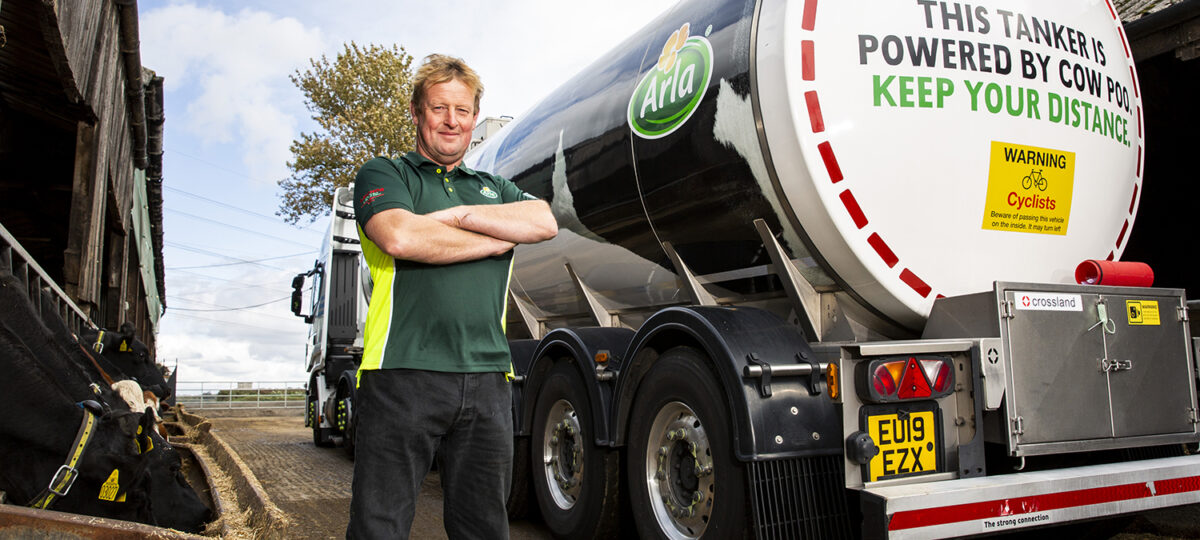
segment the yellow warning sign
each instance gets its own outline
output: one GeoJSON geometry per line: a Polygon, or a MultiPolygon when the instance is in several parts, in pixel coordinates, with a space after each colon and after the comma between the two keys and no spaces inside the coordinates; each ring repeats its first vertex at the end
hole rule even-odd
{"type": "Polygon", "coordinates": [[[1151,300],[1126,300],[1126,310],[1128,318],[1129,325],[1160,325],[1160,318],[1158,302],[1151,300]]]}
{"type": "Polygon", "coordinates": [[[115,501],[119,489],[118,478],[119,474],[117,469],[114,469],[106,481],[102,485],[97,499],[109,501],[115,501]]]}
{"type": "Polygon", "coordinates": [[[1072,198],[1075,167],[1075,153],[1065,151],[993,141],[990,152],[988,187],[982,225],[982,229],[1028,233],[1066,235],[1072,198]]]}

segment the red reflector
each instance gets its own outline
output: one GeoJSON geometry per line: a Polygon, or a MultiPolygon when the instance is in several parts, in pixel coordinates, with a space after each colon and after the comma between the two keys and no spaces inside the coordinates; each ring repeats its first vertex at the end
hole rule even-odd
{"type": "Polygon", "coordinates": [[[890,396],[895,394],[897,388],[897,384],[891,371],[889,371],[887,364],[881,364],[876,367],[873,378],[873,384],[876,391],[880,396],[890,396]]]}
{"type": "Polygon", "coordinates": [[[922,398],[932,396],[932,391],[923,373],[923,371],[915,358],[910,358],[907,362],[902,380],[899,385],[898,396],[901,399],[922,398]]]}

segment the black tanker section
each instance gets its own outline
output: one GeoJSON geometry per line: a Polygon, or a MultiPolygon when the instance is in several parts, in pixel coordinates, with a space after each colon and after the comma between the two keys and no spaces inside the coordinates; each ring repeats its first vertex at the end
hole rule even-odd
{"type": "MultiPolygon", "coordinates": [[[[753,226],[754,219],[763,218],[777,232],[780,225],[747,160],[761,160],[761,150],[756,144],[751,148],[737,146],[738,141],[758,141],[750,100],[750,58],[755,2],[694,1],[682,3],[659,22],[651,33],[659,44],[685,21],[693,34],[705,36],[713,47],[713,73],[704,97],[690,120],[669,136],[656,139],[633,137],[638,177],[645,207],[660,241],[670,242],[688,266],[697,273],[707,274],[771,263],[753,226]]],[[[638,73],[646,73],[656,65],[659,51],[652,48],[638,73]]]]}
{"type": "MultiPolygon", "coordinates": [[[[757,178],[750,164],[763,162],[751,105],[751,62],[755,1],[692,0],[677,5],[555,91],[468,157],[468,165],[508,177],[528,192],[549,201],[563,230],[555,241],[535,246],[522,246],[515,275],[515,288],[547,315],[579,314],[576,321],[561,319],[568,324],[586,323],[586,308],[563,265],[568,262],[586,285],[600,293],[616,309],[633,309],[690,302],[681,291],[661,242],[670,242],[686,264],[699,275],[770,264],[752,222],[761,217],[777,232],[780,218],[764,194],[771,186],[762,167],[757,178]],[[641,78],[658,63],[668,37],[686,23],[691,36],[703,36],[712,46],[712,70],[702,98],[689,119],[669,135],[649,140],[633,133],[628,120],[631,99],[641,78]]],[[[721,283],[729,291],[742,294],[778,289],[776,278],[759,276],[721,283]]]]}

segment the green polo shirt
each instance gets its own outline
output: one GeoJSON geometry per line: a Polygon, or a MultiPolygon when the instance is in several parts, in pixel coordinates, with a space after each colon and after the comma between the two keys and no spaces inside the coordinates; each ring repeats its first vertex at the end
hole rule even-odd
{"type": "Polygon", "coordinates": [[[450,171],[413,151],[396,159],[376,157],[361,167],[355,179],[355,212],[362,249],[374,283],[366,322],[361,370],[400,368],[448,372],[508,372],[512,366],[504,331],[507,288],[511,272],[512,253],[449,265],[434,265],[396,259],[384,252],[364,234],[364,225],[377,213],[397,207],[420,215],[460,205],[503,204],[531,198],[508,180],[459,165],[450,171]]]}

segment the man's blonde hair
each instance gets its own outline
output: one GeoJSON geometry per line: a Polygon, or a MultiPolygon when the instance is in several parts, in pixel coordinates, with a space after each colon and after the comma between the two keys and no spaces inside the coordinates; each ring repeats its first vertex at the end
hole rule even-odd
{"type": "Polygon", "coordinates": [[[454,80],[458,80],[470,88],[474,94],[474,112],[478,113],[483,90],[483,85],[477,73],[460,58],[437,54],[431,54],[424,58],[422,64],[416,74],[413,84],[412,104],[417,108],[423,107],[426,93],[431,86],[454,80]]]}

